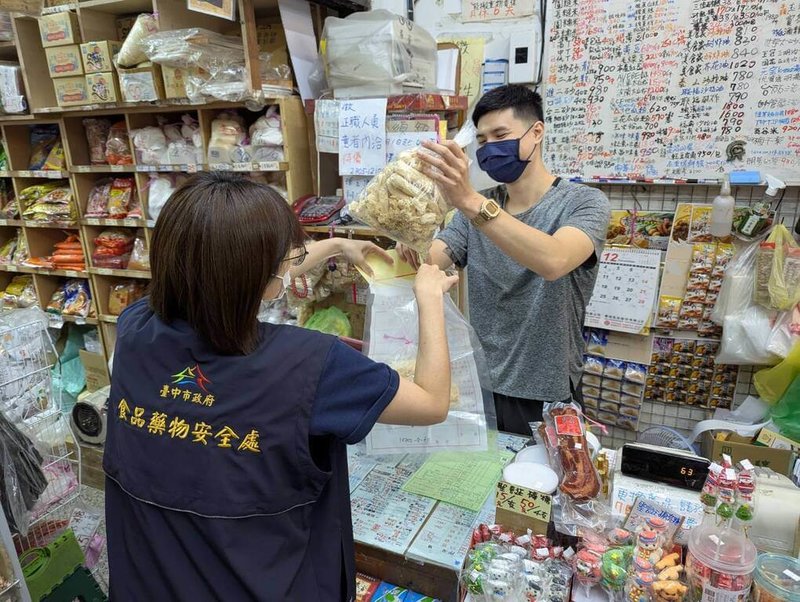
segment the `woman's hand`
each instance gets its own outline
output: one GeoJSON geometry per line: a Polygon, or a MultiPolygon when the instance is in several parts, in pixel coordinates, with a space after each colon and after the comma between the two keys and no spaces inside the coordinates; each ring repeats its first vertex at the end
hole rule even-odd
{"type": "Polygon", "coordinates": [[[396,250],[400,258],[411,266],[417,271],[422,263],[419,253],[407,246],[399,242],[396,246],[396,250]]]}
{"type": "Polygon", "coordinates": [[[443,294],[448,292],[452,287],[458,283],[459,279],[458,275],[448,275],[436,266],[424,264],[419,267],[414,285],[414,291],[417,299],[424,298],[438,297],[441,298],[443,294]]]}
{"type": "Polygon", "coordinates": [[[341,250],[341,255],[351,264],[358,267],[365,273],[372,276],[374,272],[368,263],[369,256],[376,256],[390,265],[394,263],[393,259],[385,250],[373,243],[369,242],[342,238],[338,239],[341,250]]]}

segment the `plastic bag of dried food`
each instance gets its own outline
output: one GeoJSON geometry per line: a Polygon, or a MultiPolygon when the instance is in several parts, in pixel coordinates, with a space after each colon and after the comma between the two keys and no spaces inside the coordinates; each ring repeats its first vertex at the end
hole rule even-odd
{"type": "MultiPolygon", "coordinates": [[[[493,398],[489,387],[490,377],[483,351],[471,326],[461,314],[449,296],[445,294],[445,318],[450,357],[450,371],[452,376],[450,409],[446,420],[443,424],[430,427],[405,427],[377,425],[367,439],[368,453],[424,453],[457,449],[464,451],[480,451],[486,449],[490,430],[494,430],[496,425],[493,398]]],[[[407,376],[415,373],[419,338],[418,309],[410,280],[394,279],[371,284],[367,312],[364,347],[370,359],[385,363],[407,376]]]]}
{"type": "Polygon", "coordinates": [[[59,139],[53,146],[48,154],[43,167],[44,170],[60,171],[65,169],[66,165],[63,145],[59,139]]]}
{"type": "Polygon", "coordinates": [[[90,163],[94,165],[101,165],[106,164],[106,145],[111,127],[111,122],[107,119],[84,118],[83,125],[86,131],[86,135],[89,152],[90,163]]]}
{"type": "Polygon", "coordinates": [[[128,269],[135,270],[150,271],[149,253],[146,241],[143,234],[139,234],[134,242],[133,248],[128,265],[128,269]]]}
{"type": "Polygon", "coordinates": [[[417,150],[409,150],[401,153],[376,176],[371,181],[357,199],[348,208],[351,215],[358,220],[382,232],[393,239],[410,247],[421,253],[426,253],[438,227],[442,224],[449,209],[437,186],[423,171],[424,163],[416,156],[417,150]]]}
{"type": "Polygon", "coordinates": [[[106,162],[111,165],[133,165],[133,159],[131,151],[129,136],[126,125],[123,120],[112,125],[108,131],[104,153],[106,162]]]}
{"type": "Polygon", "coordinates": [[[86,217],[103,218],[108,216],[108,207],[112,183],[112,179],[106,179],[98,182],[90,191],[87,203],[86,217]]]}
{"type": "Polygon", "coordinates": [[[110,218],[116,219],[125,218],[128,214],[134,193],[134,178],[115,178],[112,183],[108,205],[108,214],[110,218]]]}
{"type": "Polygon", "coordinates": [[[57,125],[40,125],[32,127],[30,135],[31,153],[29,161],[28,169],[33,170],[39,170],[43,169],[49,154],[59,140],[59,131],[57,125]]]}
{"type": "Polygon", "coordinates": [[[125,39],[119,52],[114,59],[117,66],[122,67],[133,67],[149,59],[145,53],[143,42],[146,37],[158,32],[158,21],[155,15],[151,14],[140,14],[137,18],[128,35],[125,39]]]}
{"type": "Polygon", "coordinates": [[[303,327],[307,329],[342,337],[350,337],[352,334],[352,328],[348,317],[342,310],[334,306],[329,307],[329,308],[318,310],[307,320],[303,327]]]}
{"type": "Polygon", "coordinates": [[[87,280],[74,279],[68,281],[65,287],[65,299],[64,306],[62,314],[80,317],[88,317],[90,313],[91,303],[91,294],[87,280]]]}

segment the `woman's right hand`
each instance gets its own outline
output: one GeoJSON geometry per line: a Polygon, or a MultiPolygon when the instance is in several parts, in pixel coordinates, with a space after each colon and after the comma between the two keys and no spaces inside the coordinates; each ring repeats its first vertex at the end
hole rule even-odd
{"type": "Polygon", "coordinates": [[[418,253],[409,247],[399,242],[396,246],[396,250],[400,258],[417,270],[420,268],[421,263],[419,253],[418,253]]]}
{"type": "Polygon", "coordinates": [[[458,283],[459,279],[458,275],[449,275],[437,267],[427,264],[419,266],[413,289],[418,300],[422,296],[440,296],[449,291],[452,287],[458,283]]]}

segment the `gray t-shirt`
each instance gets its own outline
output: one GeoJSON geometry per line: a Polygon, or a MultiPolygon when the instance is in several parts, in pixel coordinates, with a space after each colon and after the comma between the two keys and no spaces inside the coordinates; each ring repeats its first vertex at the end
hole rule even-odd
{"type": "MultiPolygon", "coordinates": [[[[582,265],[560,279],[550,282],[519,264],[496,246],[491,239],[475,228],[463,214],[457,212],[450,224],[438,236],[449,248],[456,265],[467,270],[470,320],[484,348],[494,382],[494,392],[520,398],[545,401],[561,401],[570,398],[570,377],[576,386],[582,371],[583,338],[582,333],[586,305],[590,299],[597,273],[597,258],[602,249],[610,217],[610,205],[605,195],[597,189],[561,180],[545,194],[536,206],[514,217],[530,226],[551,235],[564,226],[576,227],[586,233],[594,243],[595,253],[582,265]]],[[[504,185],[483,194],[504,206],[507,193],[504,185]]]]}

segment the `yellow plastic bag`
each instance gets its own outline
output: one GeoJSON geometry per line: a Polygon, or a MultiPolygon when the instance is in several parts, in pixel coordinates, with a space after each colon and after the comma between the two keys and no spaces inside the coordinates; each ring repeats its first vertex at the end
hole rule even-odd
{"type": "Polygon", "coordinates": [[[800,301],[800,248],[789,231],[783,224],[779,224],[774,229],[769,238],[769,242],[774,242],[775,246],[769,282],[769,294],[771,307],[780,310],[789,310],[800,301]]]}
{"type": "Polygon", "coordinates": [[[794,345],[785,359],[775,366],[756,372],[753,378],[754,385],[760,397],[767,403],[774,404],[778,402],[795,379],[800,373],[800,342],[794,345]]]}

